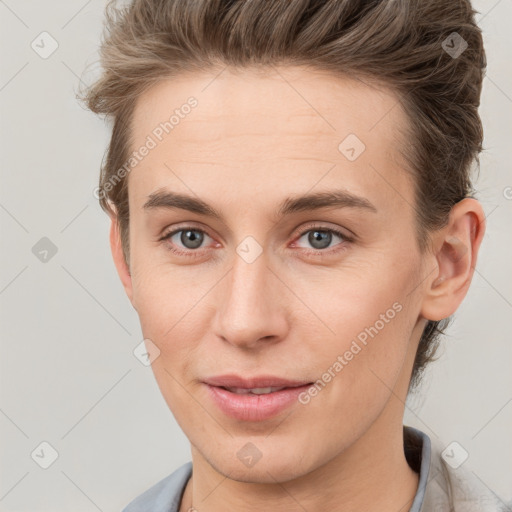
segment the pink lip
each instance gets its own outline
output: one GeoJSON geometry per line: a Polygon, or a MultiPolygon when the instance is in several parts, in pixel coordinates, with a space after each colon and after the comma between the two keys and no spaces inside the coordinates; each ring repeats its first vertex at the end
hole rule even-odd
{"type": "Polygon", "coordinates": [[[303,380],[302,381],[285,379],[269,375],[256,376],[251,378],[243,378],[234,374],[228,374],[226,375],[216,376],[204,379],[203,382],[211,386],[224,387],[235,387],[249,389],[253,388],[274,387],[296,387],[311,383],[303,380]]]}
{"type": "Polygon", "coordinates": [[[215,404],[227,415],[236,419],[244,421],[263,421],[275,416],[298,401],[299,395],[311,386],[313,382],[294,381],[271,376],[263,376],[244,379],[233,374],[209,378],[204,380],[210,396],[215,404]],[[284,389],[263,395],[239,394],[229,391],[222,387],[236,387],[245,389],[271,387],[286,387],[284,389]]]}

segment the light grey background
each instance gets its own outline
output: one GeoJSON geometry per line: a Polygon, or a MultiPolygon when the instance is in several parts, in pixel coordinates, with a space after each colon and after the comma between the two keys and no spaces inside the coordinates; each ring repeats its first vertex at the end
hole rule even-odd
{"type": "MultiPolygon", "coordinates": [[[[83,71],[96,60],[103,20],[104,0],[65,0],[47,2],[0,0],[1,74],[0,78],[2,187],[0,197],[1,255],[0,299],[1,308],[0,477],[0,510],[9,512],[118,511],[134,497],[190,459],[189,444],[167,408],[149,367],[143,366],[131,352],[143,340],[137,318],[118,279],[108,247],[108,220],[94,197],[100,163],[109,138],[109,129],[99,118],[81,108],[75,99],[79,80],[91,80],[83,71]],[[30,455],[45,440],[58,451],[58,459],[47,469],[42,469],[30,455]],[[46,30],[60,45],[52,55],[44,60],[30,46],[46,30]],[[42,237],[50,238],[58,252],[46,262],[40,261],[31,250],[42,237]]],[[[481,110],[485,131],[485,145],[477,187],[488,218],[487,232],[470,292],[459,311],[439,361],[431,367],[419,395],[409,398],[405,421],[448,444],[455,440],[469,452],[468,466],[504,500],[512,500],[512,393],[510,324],[512,308],[511,222],[512,218],[511,130],[512,112],[511,30],[512,6],[510,0],[482,0],[474,2],[484,34],[488,60],[481,110]]]]}

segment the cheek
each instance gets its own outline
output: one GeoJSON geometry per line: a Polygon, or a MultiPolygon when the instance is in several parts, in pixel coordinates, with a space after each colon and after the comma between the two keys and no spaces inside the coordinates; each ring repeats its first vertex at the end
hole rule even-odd
{"type": "Polygon", "coordinates": [[[179,323],[181,318],[185,321],[188,314],[201,299],[203,286],[201,282],[206,286],[204,279],[200,279],[197,273],[185,272],[178,268],[149,261],[141,253],[133,256],[132,288],[134,302],[141,321],[145,334],[151,334],[160,340],[164,339],[169,330],[179,323]]]}
{"type": "Polygon", "coordinates": [[[344,322],[342,317],[338,320],[337,329],[338,334],[334,342],[323,345],[323,350],[315,355],[315,371],[318,378],[314,387],[314,396],[304,397],[304,417],[312,429],[318,429],[322,436],[333,439],[333,443],[344,442],[349,443],[350,439],[357,439],[380,416],[385,408],[394,408],[402,405],[398,399],[392,403],[393,394],[402,380],[412,326],[410,319],[413,311],[408,304],[389,303],[385,299],[381,306],[373,303],[372,310],[352,311],[353,317],[344,322]],[[381,312],[388,323],[380,318],[381,312]],[[317,421],[321,417],[325,421],[317,421]]]}
{"type": "MultiPolygon", "coordinates": [[[[388,257],[388,263],[382,258],[380,262],[371,263],[359,261],[350,268],[330,269],[323,275],[311,279],[307,279],[294,287],[297,295],[306,299],[306,303],[310,308],[309,316],[317,316],[317,329],[328,343],[324,346],[331,346],[337,350],[348,348],[351,340],[358,338],[363,342],[371,336],[368,329],[374,334],[380,334],[400,329],[400,325],[407,313],[411,300],[410,293],[418,272],[416,266],[410,263],[397,269],[392,259],[388,257]]],[[[301,325],[300,317],[296,317],[296,322],[301,325]]]]}
{"type": "Polygon", "coordinates": [[[201,342],[208,334],[207,328],[211,324],[209,316],[214,310],[209,303],[208,291],[219,281],[206,273],[201,277],[199,272],[194,273],[189,270],[171,268],[167,265],[135,267],[132,279],[135,300],[143,336],[152,340],[160,350],[160,357],[152,364],[155,375],[161,386],[165,382],[166,398],[184,392],[180,384],[187,386],[187,376],[193,374],[191,370],[199,357],[201,342]]]}
{"type": "Polygon", "coordinates": [[[383,266],[377,269],[369,267],[364,270],[359,268],[357,272],[345,273],[337,279],[335,275],[323,285],[317,281],[306,296],[329,331],[318,324],[324,332],[321,351],[317,352],[314,365],[317,375],[325,377],[320,380],[336,382],[332,387],[333,406],[338,400],[355,402],[350,405],[356,408],[357,404],[383,401],[387,397],[399,378],[409,349],[411,336],[419,311],[419,303],[410,293],[418,276],[417,264],[409,264],[393,271],[383,266]]]}

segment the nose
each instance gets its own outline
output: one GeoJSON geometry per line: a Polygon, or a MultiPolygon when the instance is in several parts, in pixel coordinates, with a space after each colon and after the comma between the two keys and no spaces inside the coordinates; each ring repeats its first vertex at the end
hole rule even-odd
{"type": "Polygon", "coordinates": [[[216,291],[215,299],[218,304],[213,327],[216,335],[227,343],[240,348],[255,349],[284,339],[288,326],[287,310],[285,306],[286,299],[290,300],[280,280],[276,276],[276,272],[269,267],[265,251],[254,261],[249,263],[235,253],[233,267],[216,291]]]}

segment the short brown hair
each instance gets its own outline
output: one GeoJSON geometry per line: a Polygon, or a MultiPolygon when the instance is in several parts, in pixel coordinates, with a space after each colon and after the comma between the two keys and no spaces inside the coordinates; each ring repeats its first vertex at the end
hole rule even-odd
{"type": "MultiPolygon", "coordinates": [[[[129,221],[127,179],[115,175],[129,157],[131,142],[130,124],[136,99],[157,81],[188,71],[216,70],[228,65],[237,68],[280,65],[304,65],[341,76],[369,80],[387,86],[397,93],[410,122],[407,147],[400,148],[415,179],[415,206],[419,246],[423,250],[428,246],[429,232],[444,226],[453,205],[472,194],[470,171],[482,148],[483,132],[478,110],[486,61],[481,32],[474,19],[476,13],[468,0],[226,0],[134,0],[124,7],[116,7],[116,0],[110,0],[106,8],[106,25],[100,52],[103,74],[81,97],[89,109],[113,120],[112,135],[106,158],[101,166],[99,196],[101,206],[107,213],[117,215],[125,258],[129,265],[128,227],[129,221]]],[[[448,318],[440,322],[428,321],[421,338],[412,371],[409,390],[415,388],[427,363],[433,359],[448,318]]]]}

